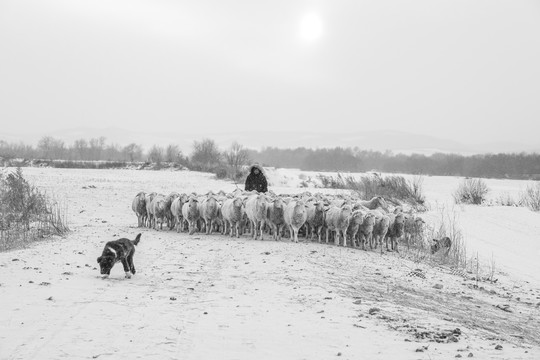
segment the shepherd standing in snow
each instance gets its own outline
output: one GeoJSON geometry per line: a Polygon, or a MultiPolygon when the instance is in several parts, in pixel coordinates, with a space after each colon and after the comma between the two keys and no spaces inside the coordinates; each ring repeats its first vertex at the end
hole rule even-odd
{"type": "Polygon", "coordinates": [[[250,170],[250,174],[247,176],[245,184],[245,190],[250,191],[254,190],[258,192],[267,192],[268,190],[266,177],[264,176],[262,168],[258,164],[254,164],[250,170]]]}

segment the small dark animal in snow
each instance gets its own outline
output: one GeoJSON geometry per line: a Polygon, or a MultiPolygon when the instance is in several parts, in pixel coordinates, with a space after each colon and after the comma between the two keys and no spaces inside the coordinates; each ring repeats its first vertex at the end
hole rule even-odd
{"type": "Polygon", "coordinates": [[[445,255],[449,253],[452,243],[452,242],[450,238],[446,236],[447,237],[445,237],[441,239],[433,239],[434,244],[432,245],[431,246],[431,254],[434,254],[439,251],[443,249],[445,249],[445,255]]]}
{"type": "Polygon", "coordinates": [[[133,261],[133,257],[135,250],[135,246],[139,243],[141,236],[140,232],[133,241],[126,238],[106,242],[102,255],[96,259],[100,266],[100,273],[106,277],[110,276],[110,272],[115,263],[121,261],[124,268],[126,278],[131,278],[131,274],[135,274],[136,272],[133,261]]]}

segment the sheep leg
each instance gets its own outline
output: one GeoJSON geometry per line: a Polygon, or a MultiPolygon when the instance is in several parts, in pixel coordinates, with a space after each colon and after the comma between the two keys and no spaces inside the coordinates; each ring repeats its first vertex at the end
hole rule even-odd
{"type": "Polygon", "coordinates": [[[238,224],[239,223],[227,220],[227,227],[230,237],[236,236],[235,235],[235,229],[236,231],[236,235],[238,238],[238,227],[237,229],[238,224]]]}
{"type": "Polygon", "coordinates": [[[256,235],[254,222],[251,220],[249,220],[250,232],[250,236],[251,234],[252,239],[255,239],[255,235],[256,235]]]}
{"type": "Polygon", "coordinates": [[[329,228],[327,228],[326,231],[326,244],[328,244],[329,240],[329,228]]]}
{"type": "Polygon", "coordinates": [[[234,235],[234,230],[236,229],[237,225],[238,224],[231,221],[227,220],[227,225],[228,223],[229,229],[228,227],[230,237],[233,237],[234,235]]]}
{"type": "Polygon", "coordinates": [[[289,237],[290,241],[294,241],[294,231],[292,225],[289,225],[288,229],[289,231],[289,237]]]}
{"type": "Polygon", "coordinates": [[[206,226],[206,233],[207,235],[212,234],[213,231],[212,227],[213,223],[212,225],[212,221],[211,219],[207,219],[205,220],[206,226]]]}
{"type": "Polygon", "coordinates": [[[223,235],[227,235],[231,236],[232,223],[231,225],[229,221],[230,220],[225,220],[224,218],[223,222],[223,226],[222,233],[223,235]]]}

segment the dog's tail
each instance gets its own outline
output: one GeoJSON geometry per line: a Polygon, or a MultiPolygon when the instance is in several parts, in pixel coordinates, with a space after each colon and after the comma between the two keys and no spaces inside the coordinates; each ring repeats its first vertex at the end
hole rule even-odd
{"type": "Polygon", "coordinates": [[[136,236],[135,240],[132,240],[132,242],[135,246],[138,245],[139,242],[142,234],[140,233],[136,236]]]}

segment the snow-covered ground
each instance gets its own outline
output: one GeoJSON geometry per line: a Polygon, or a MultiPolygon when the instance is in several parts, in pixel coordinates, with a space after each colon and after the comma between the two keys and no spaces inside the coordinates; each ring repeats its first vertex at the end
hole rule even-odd
{"type": "MultiPolygon", "coordinates": [[[[236,184],[214,180],[213,175],[193,172],[26,168],[23,173],[34,183],[67,204],[72,232],[64,238],[53,238],[35,244],[28,248],[0,254],[0,359],[330,359],[444,359],[470,355],[482,359],[540,359],[540,310],[539,261],[540,215],[524,208],[493,206],[454,206],[468,247],[486,258],[493,256],[500,280],[495,284],[471,281],[446,270],[408,261],[392,254],[387,255],[315,243],[298,243],[251,240],[247,235],[239,239],[215,235],[211,236],[139,229],[131,207],[131,199],[138,191],[183,192],[232,191],[236,184]],[[121,265],[115,265],[109,279],[100,278],[96,261],[106,241],[124,237],[134,238],[139,231],[143,234],[134,259],[138,273],[131,279],[124,279],[121,265]],[[447,338],[452,331],[458,342],[440,343],[427,341],[433,337],[447,338]],[[416,268],[422,269],[425,278],[408,275],[416,268]]],[[[425,177],[424,189],[432,210],[425,214],[426,219],[436,221],[439,206],[451,206],[451,194],[460,182],[459,178],[425,177]]],[[[272,190],[279,193],[299,192],[300,171],[278,169],[268,171],[272,190]]],[[[520,194],[527,182],[486,180],[493,194],[520,194]]]]}

